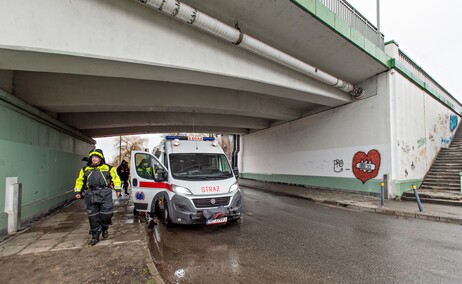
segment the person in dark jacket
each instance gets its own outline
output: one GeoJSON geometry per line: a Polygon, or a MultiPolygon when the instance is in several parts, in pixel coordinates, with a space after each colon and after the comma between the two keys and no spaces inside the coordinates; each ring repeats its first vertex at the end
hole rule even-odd
{"type": "Polygon", "coordinates": [[[123,188],[126,195],[128,195],[128,189],[129,181],[128,183],[130,171],[128,164],[124,159],[119,166],[117,168],[117,172],[123,184],[123,188]]]}
{"type": "Polygon", "coordinates": [[[74,189],[75,197],[80,200],[83,189],[87,189],[84,198],[90,225],[90,230],[91,238],[89,245],[93,246],[98,242],[101,232],[104,239],[109,237],[108,230],[113,213],[112,192],[112,188],[116,191],[117,197],[120,196],[121,186],[121,182],[116,172],[115,168],[105,163],[103,152],[101,149],[95,149],[89,152],[87,165],[81,169],[75,183],[74,189]]]}

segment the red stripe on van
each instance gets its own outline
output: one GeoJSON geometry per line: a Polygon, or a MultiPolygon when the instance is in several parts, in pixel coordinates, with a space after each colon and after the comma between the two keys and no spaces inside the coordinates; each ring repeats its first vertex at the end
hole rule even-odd
{"type": "Polygon", "coordinates": [[[140,181],[140,187],[149,188],[164,188],[170,191],[172,191],[172,187],[170,184],[161,182],[152,182],[140,181]]]}

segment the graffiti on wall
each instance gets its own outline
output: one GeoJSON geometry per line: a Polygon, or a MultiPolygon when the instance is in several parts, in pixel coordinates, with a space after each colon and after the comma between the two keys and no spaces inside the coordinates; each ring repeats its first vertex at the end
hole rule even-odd
{"type": "Polygon", "coordinates": [[[339,159],[335,159],[337,160],[334,160],[334,172],[339,173],[343,171],[343,168],[344,164],[343,160],[339,159]]]}
{"type": "Polygon", "coordinates": [[[334,171],[335,173],[339,173],[343,171],[343,170],[347,171],[351,170],[348,168],[344,168],[344,163],[343,159],[335,159],[334,161],[333,159],[334,167],[334,171]]]}
{"type": "Polygon", "coordinates": [[[420,148],[424,146],[425,146],[426,142],[426,138],[424,137],[420,138],[417,140],[418,149],[419,148],[420,148]]]}
{"type": "Polygon", "coordinates": [[[435,126],[434,131],[435,135],[440,137],[441,144],[439,144],[443,147],[448,147],[452,140],[454,136],[454,133],[453,133],[456,128],[458,124],[458,117],[455,115],[449,114],[445,113],[447,114],[441,114],[440,113],[438,122],[435,126]]]}
{"type": "Polygon", "coordinates": [[[354,175],[360,180],[364,183],[368,180],[373,178],[377,176],[380,167],[381,161],[380,153],[374,149],[367,153],[360,151],[356,153],[353,157],[352,162],[352,167],[354,175]]]}
{"type": "Polygon", "coordinates": [[[450,129],[451,133],[452,132],[456,129],[458,122],[458,117],[455,115],[450,115],[449,125],[450,129]]]}
{"type": "Polygon", "coordinates": [[[443,136],[441,139],[441,145],[446,146],[447,146],[451,143],[452,139],[452,137],[444,138],[443,136]]]}
{"type": "Polygon", "coordinates": [[[406,143],[403,141],[399,141],[398,139],[397,144],[398,145],[396,146],[401,147],[401,149],[405,154],[409,154],[409,153],[411,150],[410,146],[406,143]]]}

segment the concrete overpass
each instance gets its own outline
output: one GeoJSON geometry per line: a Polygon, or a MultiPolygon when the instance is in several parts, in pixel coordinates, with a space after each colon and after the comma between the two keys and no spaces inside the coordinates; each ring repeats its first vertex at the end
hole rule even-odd
{"type": "MultiPolygon", "coordinates": [[[[17,177],[25,190],[23,212],[28,219],[71,197],[70,189],[80,164],[80,158],[88,152],[95,137],[147,133],[178,132],[212,132],[242,134],[242,150],[240,154],[240,169],[243,176],[257,179],[377,193],[382,175],[389,176],[389,197],[399,196],[405,187],[422,179],[439,149],[450,142],[454,128],[450,128],[449,121],[460,117],[462,106],[392,42],[384,45],[383,36],[370,23],[341,1],[313,0],[271,1],[219,0],[209,1],[187,0],[182,1],[86,0],[75,1],[45,0],[41,1],[5,0],[0,3],[0,9],[6,13],[0,20],[0,92],[2,115],[0,141],[3,161],[0,165],[0,178],[17,177]],[[368,171],[360,166],[365,162],[374,164],[374,171],[368,171]],[[415,108],[415,114],[407,114],[409,107],[415,108]]],[[[6,227],[6,213],[0,219],[0,228],[6,227]]],[[[0,195],[0,205],[5,197],[0,195]]]]}
{"type": "MultiPolygon", "coordinates": [[[[247,133],[352,102],[351,95],[248,51],[236,45],[206,33],[197,28],[132,1],[83,1],[66,3],[62,1],[28,2],[5,1],[4,8],[13,17],[3,19],[4,28],[0,51],[1,67],[9,78],[5,84],[19,98],[92,137],[170,131],[191,131],[193,120],[197,130],[211,132],[247,133]]],[[[346,81],[358,84],[388,68],[368,55],[294,3],[287,1],[231,1],[182,1],[233,28],[237,22],[241,31],[297,59],[346,81]]]]}

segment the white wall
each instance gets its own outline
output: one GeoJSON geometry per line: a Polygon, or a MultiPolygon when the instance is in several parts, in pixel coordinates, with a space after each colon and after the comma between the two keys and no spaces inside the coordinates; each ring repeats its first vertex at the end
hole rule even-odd
{"type": "Polygon", "coordinates": [[[363,152],[367,155],[371,150],[377,150],[380,155],[380,160],[375,159],[377,170],[373,179],[381,179],[383,174],[389,174],[391,170],[389,103],[386,73],[378,76],[375,84],[370,84],[366,92],[374,92],[378,94],[374,96],[311,116],[244,136],[241,151],[241,172],[246,173],[271,174],[334,177],[359,179],[353,170],[357,163],[353,161],[355,155],[360,155],[359,152],[363,152]]]}
{"type": "MultiPolygon", "coordinates": [[[[371,183],[377,183],[385,174],[389,174],[389,198],[410,189],[411,183],[415,184],[422,180],[442,147],[447,147],[452,140],[460,120],[458,116],[395,70],[389,72],[379,75],[376,87],[377,95],[346,105],[265,130],[243,136],[240,167],[242,173],[264,176],[278,175],[327,178],[332,181],[326,185],[335,188],[339,188],[370,191],[371,183]],[[364,160],[373,160],[374,166],[379,167],[378,171],[362,172],[354,169],[361,161],[360,156],[364,160]],[[372,150],[376,150],[381,156],[372,158],[372,150]],[[350,183],[351,179],[359,179],[361,183],[350,183]]],[[[369,84],[369,93],[373,85],[369,84]]]]}
{"type": "Polygon", "coordinates": [[[425,175],[442,146],[447,148],[454,135],[456,129],[450,130],[451,115],[454,123],[457,120],[456,127],[459,122],[459,117],[453,112],[397,72],[391,71],[392,74],[393,86],[391,94],[395,107],[392,111],[392,117],[396,126],[394,136],[393,146],[396,152],[394,167],[395,171],[393,179],[400,181],[422,179],[425,175]]]}

